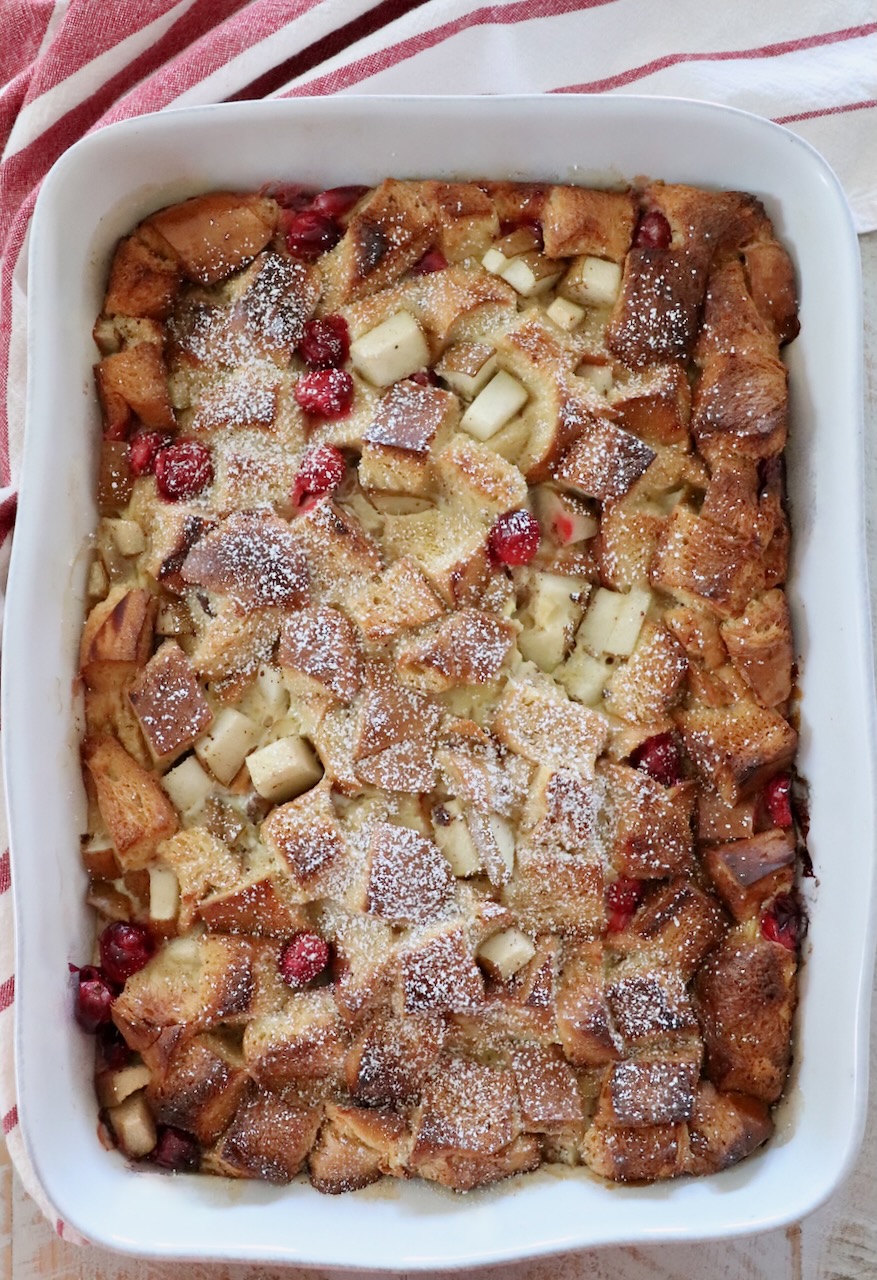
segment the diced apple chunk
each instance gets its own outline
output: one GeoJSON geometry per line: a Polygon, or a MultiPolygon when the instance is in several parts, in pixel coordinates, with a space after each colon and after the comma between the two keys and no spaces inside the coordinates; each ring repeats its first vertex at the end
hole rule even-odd
{"type": "Polygon", "coordinates": [[[354,369],[375,386],[387,387],[429,364],[430,352],[425,337],[417,322],[409,312],[402,310],[360,337],[351,344],[350,356],[354,369]]]}
{"type": "Polygon", "coordinates": [[[175,872],[169,867],[150,867],[149,872],[149,913],[152,920],[159,921],[169,921],[175,919],[179,911],[180,899],[180,886],[175,872]]]}
{"type": "Polygon", "coordinates": [[[537,515],[541,528],[549,533],[560,545],[569,545],[587,540],[595,536],[599,528],[599,522],[587,509],[581,500],[570,494],[562,493],[547,485],[541,485],[532,490],[537,515]]]}
{"type": "Polygon", "coordinates": [[[601,587],[595,592],[577,635],[577,641],[596,656],[606,653],[617,656],[629,656],[633,651],[652,599],[649,590],[634,586],[628,593],[616,593],[601,587]]]}
{"type": "Polygon", "coordinates": [[[516,844],[514,830],[510,822],[497,814],[489,814],[488,819],[488,826],[492,835],[501,861],[509,877],[514,873],[516,844]]]}
{"type": "Polygon", "coordinates": [[[99,1074],[96,1081],[99,1102],[102,1107],[116,1107],[133,1094],[145,1088],[150,1083],[151,1073],[149,1067],[141,1062],[118,1069],[99,1074]]]}
{"type": "Polygon", "coordinates": [[[209,732],[195,743],[195,751],[198,757],[222,784],[227,785],[232,781],[261,735],[261,727],[248,717],[233,708],[224,708],[215,719],[209,732]]]}
{"type": "Polygon", "coordinates": [[[545,258],[536,251],[515,257],[502,272],[502,279],[509,284],[523,297],[532,297],[547,291],[557,282],[561,274],[556,263],[545,258]]]}
{"type": "Polygon", "coordinates": [[[523,628],[518,638],[518,648],[525,659],[536,663],[543,671],[551,672],[561,663],[572,640],[573,632],[582,612],[581,597],[586,597],[590,585],[582,580],[534,570],[529,577],[529,595],[526,606],[518,616],[523,628]]]}
{"type": "Polygon", "coordinates": [[[497,370],[497,357],[494,349],[486,343],[456,343],[448,348],[435,368],[437,375],[455,392],[466,400],[472,400],[481,391],[497,370]]]}
{"type": "Polygon", "coordinates": [[[539,235],[533,226],[523,226],[510,233],[489,248],[482,259],[481,265],[488,271],[496,275],[503,275],[510,262],[516,257],[536,250],[539,246],[539,235]]]}
{"type": "Polygon", "coordinates": [[[214,779],[203,769],[196,757],[192,755],[187,757],[162,777],[161,784],[177,810],[185,817],[189,817],[201,809],[215,787],[214,779]]]}
{"type": "Polygon", "coordinates": [[[587,706],[594,706],[600,701],[605,687],[617,667],[613,663],[605,658],[595,658],[582,646],[577,643],[569,657],[557,673],[556,678],[563,684],[570,696],[587,706]]]}
{"type": "Polygon", "coordinates": [[[445,802],[434,811],[433,822],[435,840],[449,864],[454,875],[463,878],[477,873],[481,868],[481,861],[460,804],[455,798],[445,802]]]}
{"type": "Polygon", "coordinates": [[[485,441],[491,438],[517,414],[527,401],[528,393],[521,383],[504,370],[500,370],[487,384],[469,406],[461,420],[461,427],[477,439],[485,441]]]}
{"type": "Polygon", "coordinates": [[[254,786],[259,795],[274,803],[281,803],[295,798],[315,785],[322,778],[323,770],[315,754],[306,740],[297,734],[276,740],[248,756],[246,762],[254,786]]]}
{"type": "Polygon", "coordinates": [[[592,307],[612,306],[619,295],[621,283],[621,267],[617,263],[590,256],[585,256],[575,260],[560,286],[562,293],[572,301],[592,307]]]}
{"type": "Polygon", "coordinates": [[[118,518],[107,518],[102,521],[102,529],[108,532],[120,554],[126,557],[134,556],[139,554],[145,549],[145,536],[142,528],[136,521],[118,518]]]}
{"type": "Polygon", "coordinates": [[[566,298],[557,296],[547,309],[547,316],[563,330],[569,332],[577,328],[585,318],[586,312],[584,307],[566,298]]]}
{"type": "Polygon", "coordinates": [[[602,395],[607,395],[614,383],[612,371],[608,365],[593,364],[580,367],[577,372],[577,376],[583,381],[587,383],[597,392],[602,395]]]}
{"type": "Polygon", "coordinates": [[[121,1151],[130,1158],[139,1158],[148,1154],[155,1146],[157,1138],[155,1123],[146,1101],[144,1092],[138,1091],[125,1098],[119,1105],[109,1108],[107,1112],[108,1119],[121,1151]]]}
{"type": "Polygon", "coordinates": [[[90,600],[99,600],[104,598],[109,588],[109,579],[101,559],[95,558],[90,565],[87,584],[87,593],[90,600]]]}
{"type": "Polygon", "coordinates": [[[535,954],[535,947],[525,933],[513,927],[493,935],[480,945],[476,954],[478,959],[491,976],[504,982],[531,960],[535,954]]]}

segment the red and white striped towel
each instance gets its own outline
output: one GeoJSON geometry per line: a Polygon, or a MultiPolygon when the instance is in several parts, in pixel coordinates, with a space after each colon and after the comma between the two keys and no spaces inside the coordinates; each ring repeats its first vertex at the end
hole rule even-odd
{"type": "MultiPolygon", "coordinates": [[[[24,429],[27,288],[26,237],[37,189],[52,163],[80,136],[115,120],[168,107],[225,100],[351,92],[380,93],[633,92],[705,98],[744,108],[786,124],[824,152],[845,186],[860,231],[877,228],[877,24],[873,0],[745,0],[723,5],[681,0],[502,0],[491,5],[462,0],[112,0],[0,0],[0,130],[0,583],[5,582],[24,429]]],[[[29,1167],[18,1123],[13,1063],[14,971],[9,852],[0,855],[0,1117],[9,1150],[25,1185],[66,1239],[76,1237],[58,1221],[29,1167]]],[[[0,849],[5,848],[5,810],[0,796],[0,849]]]]}

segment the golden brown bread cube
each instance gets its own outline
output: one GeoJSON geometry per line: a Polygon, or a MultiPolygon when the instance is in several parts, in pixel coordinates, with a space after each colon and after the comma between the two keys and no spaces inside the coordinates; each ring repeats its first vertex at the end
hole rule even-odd
{"type": "Polygon", "coordinates": [[[292,261],[278,253],[268,251],[258,256],[244,276],[248,283],[237,299],[232,313],[235,321],[243,320],[247,339],[259,353],[282,360],[289,356],[301,339],[305,325],[316,309],[321,290],[319,273],[315,267],[292,261]]]}
{"type": "Polygon", "coordinates": [[[201,901],[216,892],[234,889],[241,877],[241,862],[223,842],[204,828],[196,827],[178,832],[159,846],[158,853],[161,861],[173,868],[179,882],[181,899],[180,922],[182,928],[187,929],[196,918],[201,901]]]}
{"type": "Polygon", "coordinates": [[[161,346],[153,343],[140,343],[103,359],[95,368],[97,388],[103,411],[105,430],[112,438],[124,438],[136,417],[146,428],[163,431],[175,431],[176,423],[167,387],[167,371],[161,346]]]}
{"type": "Polygon", "coordinates": [[[614,672],[603,692],[604,703],[609,713],[635,723],[655,723],[661,719],[676,699],[688,669],[688,660],[680,644],[667,628],[646,622],[636,648],[628,661],[614,672]]]}
{"type": "Polygon", "coordinates": [[[606,849],[610,863],[618,875],[649,879],[692,872],[694,851],[691,825],[695,790],[694,784],[682,783],[669,789],[641,770],[624,765],[605,762],[599,766],[599,775],[607,784],[604,812],[606,849]]]}
{"type": "Polygon", "coordinates": [[[791,1056],[791,1023],[796,1001],[795,984],[796,960],[794,954],[779,944],[765,940],[747,941],[735,933],[703,966],[693,985],[705,1045],[707,1077],[720,1089],[743,1092],[770,1104],[777,1100],[783,1090],[791,1056]]]}
{"type": "Polygon", "coordinates": [[[364,298],[395,283],[430,247],[436,232],[435,212],[417,184],[408,184],[387,178],[355,211],[341,240],[323,259],[320,265],[324,283],[323,306],[330,311],[341,305],[364,298]]]}
{"type": "Polygon", "coordinates": [[[347,600],[347,608],[370,642],[379,643],[392,637],[403,631],[430,622],[444,611],[445,605],[416,561],[408,556],[403,556],[383,571],[380,577],[347,600]]]}
{"type": "Polygon", "coordinates": [[[278,207],[274,201],[254,194],[223,192],[212,192],[169,207],[150,216],[144,225],[159,233],[172,248],[186,277],[202,284],[211,284],[228,276],[258,254],[269,241],[276,227],[278,207]]]}
{"type": "Polygon", "coordinates": [[[267,847],[276,854],[281,865],[287,865],[294,883],[290,896],[293,900],[308,901],[316,898],[332,896],[339,891],[342,883],[339,877],[345,857],[345,846],[341,828],[331,801],[329,784],[323,782],[295,799],[274,808],[262,824],[260,834],[267,847]]]}
{"type": "Polygon", "coordinates": [[[555,846],[571,853],[584,853],[593,849],[599,806],[599,787],[588,783],[571,771],[543,766],[537,769],[529,789],[525,810],[521,820],[521,828],[535,845],[555,846]]]}
{"type": "Polygon", "coordinates": [[[698,1021],[683,979],[675,969],[667,967],[649,957],[633,955],[627,958],[613,970],[606,988],[606,999],[619,1044],[628,1055],[636,1049],[644,1050],[681,1036],[688,1037],[698,1032],[698,1021]]]}
{"type": "Polygon", "coordinates": [[[583,1114],[583,1106],[575,1075],[558,1048],[523,1043],[515,1047],[512,1056],[512,1067],[518,1092],[522,1127],[526,1132],[553,1133],[580,1124],[583,1114]]]}
{"type": "Polygon", "coordinates": [[[616,384],[609,398],[619,426],[651,445],[667,445],[687,441],[691,409],[691,391],[684,365],[680,363],[652,365],[616,384]]]}
{"type": "MultiPolygon", "coordinates": [[[[564,942],[562,962],[557,980],[556,1001],[557,1028],[564,1055],[574,1065],[580,1067],[600,1066],[621,1057],[621,1041],[614,1031],[607,1001],[602,948],[598,942],[569,944],[564,942]]],[[[546,997],[551,1008],[551,981],[544,986],[534,985],[527,994],[528,999],[542,1004],[546,997]]],[[[538,975],[544,980],[546,965],[551,966],[552,956],[549,950],[538,975]]]]}
{"type": "Polygon", "coordinates": [[[424,1081],[438,1059],[447,1035],[447,1027],[443,1017],[430,1014],[408,1015],[402,1018],[382,1013],[371,1019],[353,1039],[345,1061],[345,1079],[352,1097],[360,1103],[370,1106],[399,1106],[417,1099],[424,1081]]]}
{"type": "Polygon", "coordinates": [[[258,609],[242,614],[231,600],[222,601],[217,599],[211,607],[213,611],[209,616],[201,610],[197,619],[197,637],[188,655],[198,674],[207,681],[219,682],[243,675],[253,676],[261,665],[270,660],[277,640],[281,618],[279,610],[272,608],[258,609]]]}
{"type": "Polygon", "coordinates": [[[551,932],[575,938],[593,938],[599,935],[605,923],[603,895],[603,872],[598,860],[548,847],[518,847],[513,875],[503,887],[502,900],[515,914],[522,928],[528,932],[551,932]]]}
{"type": "Polygon", "coordinates": [[[688,1149],[685,1159],[685,1172],[696,1175],[715,1173],[740,1161],[771,1137],[774,1130],[774,1124],[768,1107],[758,1099],[736,1092],[719,1092],[706,1080],[699,1085],[693,1111],[688,1124],[688,1149]]]}
{"type": "Polygon", "coordinates": [[[499,741],[534,764],[572,769],[586,779],[593,777],[596,759],[605,745],[608,735],[608,722],[604,716],[569,699],[554,685],[521,682],[512,678],[507,683],[498,704],[494,720],[494,731],[499,741]]]}
{"type": "Polygon", "coordinates": [[[706,270],[698,257],[685,248],[631,248],[625,260],[620,293],[614,306],[605,341],[610,351],[625,364],[634,368],[682,359],[690,355],[696,342],[700,308],[706,282],[706,270]]]}
{"type": "Polygon", "coordinates": [[[495,1069],[458,1059],[448,1059],[433,1072],[424,1089],[422,1101],[413,1118],[414,1141],[408,1165],[422,1176],[436,1180],[460,1190],[491,1180],[492,1165],[485,1164],[483,1178],[479,1169],[480,1158],[495,1156],[518,1137],[521,1129],[515,1077],[509,1069],[495,1069]],[[467,1163],[463,1168],[455,1168],[455,1160],[460,1156],[467,1163]]]}
{"type": "Polygon", "coordinates": [[[379,573],[383,566],[378,546],[352,515],[334,502],[331,497],[318,498],[293,524],[294,532],[304,545],[311,572],[314,594],[320,593],[324,602],[344,604],[349,595],[379,573]]]}
{"type": "Polygon", "coordinates": [[[382,1173],[380,1154],[341,1129],[333,1120],[327,1117],[320,1130],[319,1135],[308,1155],[308,1167],[311,1183],[319,1191],[325,1194],[339,1194],[359,1189],[381,1179],[382,1173]]]}
{"type": "Polygon", "coordinates": [[[349,703],[359,690],[362,682],[362,665],[356,629],[342,610],[334,606],[313,605],[288,614],[282,623],[277,654],[277,663],[283,669],[291,670],[315,683],[317,690],[343,703],[349,703]]]}
{"type": "Polygon", "coordinates": [[[587,1132],[582,1145],[583,1162],[595,1173],[617,1182],[645,1182],[677,1177],[684,1169],[686,1128],[684,1124],[671,1124],[640,1127],[627,1127],[593,1124],[587,1132]]]}
{"type": "Polygon", "coordinates": [[[453,897],[454,879],[447,861],[435,843],[410,828],[377,821],[372,827],[367,854],[365,896],[367,911],[397,926],[424,923],[441,915],[453,897]]]}
{"type": "Polygon", "coordinates": [[[434,206],[437,223],[437,246],[449,262],[454,263],[470,258],[480,258],[499,230],[499,221],[492,202],[479,187],[472,183],[430,181],[419,184],[424,200],[434,206]]]}
{"type": "Polygon", "coordinates": [[[303,549],[293,530],[285,521],[263,511],[235,513],[201,536],[186,556],[180,571],[183,582],[226,595],[244,612],[271,607],[288,609],[306,603],[308,591],[308,567],[303,549]]]}
{"type": "Polygon", "coordinates": [[[197,916],[210,932],[284,938],[309,928],[310,922],[303,910],[292,900],[295,895],[290,893],[287,878],[262,870],[256,870],[242,876],[231,888],[217,890],[202,898],[197,907],[197,916]]]}
{"type": "Polygon", "coordinates": [[[733,663],[764,706],[775,707],[788,701],[792,686],[793,648],[791,622],[785,593],[777,588],[749,602],[741,617],[725,620],[721,625],[721,635],[733,663]]]}
{"type": "Polygon", "coordinates": [[[649,958],[663,967],[674,971],[687,983],[707,955],[721,943],[727,931],[728,921],[717,900],[691,880],[677,875],[666,883],[656,885],[646,897],[631,923],[629,938],[636,945],[644,945],[649,958]]]}
{"type": "Polygon", "coordinates": [[[374,667],[369,671],[368,682],[360,705],[353,747],[353,760],[356,773],[362,781],[388,790],[421,793],[431,790],[435,776],[435,753],[440,710],[431,700],[416,691],[402,686],[380,668],[374,667]]]}
{"type": "Polygon", "coordinates": [[[489,612],[466,608],[448,614],[428,625],[403,644],[397,655],[397,670],[401,676],[429,692],[443,692],[458,686],[487,684],[497,679],[515,644],[516,630],[512,624],[489,612]]]}
{"type": "Polygon", "coordinates": [[[108,736],[117,739],[128,753],[141,765],[148,768],[153,761],[139,724],[124,688],[96,689],[85,688],[84,700],[86,733],[88,737],[108,736]]]}
{"type": "Polygon", "coordinates": [[[464,506],[469,514],[479,520],[490,520],[497,515],[524,506],[527,498],[527,485],[517,466],[508,462],[488,446],[461,432],[454,436],[450,442],[433,461],[433,473],[449,502],[464,506]]]}
{"type": "Polygon", "coordinates": [[[608,1067],[598,1104],[597,1123],[626,1128],[677,1124],[690,1120],[694,1110],[701,1067],[701,1046],[695,1041],[690,1047],[675,1052],[659,1051],[636,1056],[608,1067]]]}
{"type": "Polygon", "coordinates": [[[581,433],[552,469],[553,476],[560,484],[571,488],[582,495],[604,502],[616,500],[626,494],[636,480],[644,474],[656,457],[653,449],[638,437],[623,429],[605,417],[594,417],[583,423],[581,433]]]}
{"type": "Polygon", "coordinates": [[[150,318],[159,321],[166,319],[179,289],[180,271],[176,256],[168,243],[145,223],[119,242],[112,261],[107,289],[103,304],[103,312],[108,316],[119,315],[150,318]]]}
{"type": "Polygon", "coordinates": [[[347,1025],[353,1026],[373,1008],[388,999],[398,978],[398,948],[392,928],[379,918],[367,915],[356,915],[347,917],[335,935],[335,963],[333,969],[336,1002],[347,1025]]]}
{"type": "Polygon", "coordinates": [[[661,534],[649,578],[654,586],[677,596],[684,603],[706,606],[722,617],[733,617],[742,613],[750,599],[762,592],[765,582],[765,573],[759,547],[753,539],[740,537],[696,514],[687,506],[679,505],[674,510],[661,534]]]}
{"type": "Polygon", "coordinates": [[[583,254],[622,262],[630,246],[636,219],[636,199],[632,192],[614,192],[559,185],[550,187],[540,210],[545,254],[549,257],[566,257],[583,254]]]}
{"type": "Polygon", "coordinates": [[[726,803],[732,804],[758,790],[770,775],[787,767],[793,758],[797,744],[797,732],[776,712],[743,700],[730,705],[715,708],[699,707],[676,712],[674,717],[683,738],[685,750],[703,777],[712,783],[726,803]]]}
{"type": "Polygon", "coordinates": [[[780,345],[792,341],[799,332],[797,291],[793,265],[786,250],[775,240],[764,240],[746,246],[743,250],[743,260],[746,280],[751,297],[761,317],[771,328],[780,345]]]}
{"type": "Polygon", "coordinates": [[[254,1092],[241,1103],[230,1126],[218,1143],[216,1154],[222,1172],[232,1176],[261,1179],[273,1183],[288,1183],[302,1169],[316,1137],[321,1119],[321,1108],[294,1107],[272,1093],[254,1092]]]}
{"type": "Polygon", "coordinates": [[[192,1133],[204,1144],[212,1144],[228,1126],[237,1109],[247,1085],[247,1078],[239,1055],[217,1036],[208,1034],[199,1036],[181,1046],[171,1057],[164,1072],[154,1077],[147,1087],[147,1097],[154,1116],[160,1123],[180,1128],[192,1133]]]}
{"type": "Polygon", "coordinates": [[[122,867],[133,870],[147,866],[153,861],[157,846],[178,829],[178,820],[174,808],[153,775],[134,760],[116,739],[106,735],[86,738],[82,746],[82,757],[94,783],[100,813],[122,867]]]}
{"type": "Polygon", "coordinates": [[[154,759],[163,763],[169,762],[199,737],[213,721],[213,712],[196,677],[191,664],[179,644],[165,640],[130,687],[128,696],[154,759]]]}
{"type": "Polygon", "coordinates": [[[96,690],[116,689],[129,684],[140,668],[144,667],[150,656],[158,600],[147,590],[119,585],[111,588],[107,598],[95,605],[85,623],[80,643],[80,673],[87,687],[96,690]]]}
{"type": "Polygon", "coordinates": [[[717,891],[737,921],[752,917],[768,899],[781,892],[790,892],[793,886],[796,851],[794,832],[772,829],[750,837],[709,846],[702,850],[703,863],[717,891]]]}
{"type": "Polygon", "coordinates": [[[422,933],[415,935],[400,949],[401,1005],[405,1014],[465,1010],[481,1004],[484,993],[483,977],[475,962],[463,928],[453,923],[446,925],[434,926],[422,933]]]}
{"type": "Polygon", "coordinates": [[[284,1086],[303,1081],[341,1079],[347,1046],[347,1036],[331,989],[324,988],[297,992],[283,1012],[267,1014],[249,1021],[244,1031],[243,1052],[248,1072],[260,1085],[273,1090],[282,1090],[284,1086]]]}

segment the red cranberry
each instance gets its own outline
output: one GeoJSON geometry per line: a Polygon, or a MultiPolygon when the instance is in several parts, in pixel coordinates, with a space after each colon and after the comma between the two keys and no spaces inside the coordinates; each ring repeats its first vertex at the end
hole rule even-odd
{"type": "Polygon", "coordinates": [[[79,971],[74,1003],[74,1014],[81,1027],[92,1034],[110,1021],[112,1003],[115,997],[115,992],[102,971],[95,966],[82,966],[79,971]]]}
{"type": "Polygon", "coordinates": [[[668,248],[672,241],[672,230],[666,217],[658,211],[654,210],[644,215],[638,224],[634,238],[634,246],[640,248],[668,248]]]}
{"type": "Polygon", "coordinates": [[[489,551],[495,561],[510,566],[523,565],[529,563],[537,553],[541,534],[539,523],[532,514],[524,508],[501,515],[491,528],[488,538],[489,551]]]}
{"type": "Polygon", "coordinates": [[[422,387],[437,386],[442,386],[439,378],[432,369],[422,369],[410,374],[407,381],[414,383],[422,387]]]}
{"type": "Polygon", "coordinates": [[[314,261],[336,244],[340,238],[342,232],[333,219],[311,207],[296,213],[286,221],[285,234],[287,248],[292,256],[307,262],[314,261]]]}
{"type": "Polygon", "coordinates": [[[649,738],[640,745],[630,756],[630,762],[634,767],[642,770],[667,787],[673,786],[682,781],[681,755],[677,744],[671,733],[662,733],[649,738]]]}
{"type": "Polygon", "coordinates": [[[329,961],[329,946],[323,938],[313,933],[299,933],[282,947],[279,959],[279,968],[281,976],[288,985],[295,988],[303,987],[315,979],[326,967],[329,961]]]}
{"type": "Polygon", "coordinates": [[[270,183],[262,188],[260,194],[272,198],[284,209],[288,210],[299,211],[311,205],[314,198],[314,192],[312,188],[296,183],[270,183]]]}
{"type": "Polygon", "coordinates": [[[100,1027],[98,1034],[101,1055],[106,1068],[113,1071],[121,1069],[129,1065],[132,1055],[123,1037],[114,1024],[111,1022],[100,1027]]]}
{"type": "Polygon", "coordinates": [[[620,932],[626,927],[636,910],[642,897],[644,888],[642,881],[632,878],[620,877],[607,887],[605,897],[608,915],[607,930],[614,932],[620,932]]]}
{"type": "Polygon", "coordinates": [[[133,437],[129,444],[128,453],[128,464],[133,475],[137,477],[154,473],[155,463],[159,451],[171,444],[171,437],[160,432],[143,432],[133,437]]]}
{"type": "Polygon", "coordinates": [[[169,501],[179,501],[195,497],[213,482],[214,472],[210,450],[198,441],[187,439],[180,439],[159,450],[154,461],[154,469],[158,490],[161,496],[169,501]]]}
{"type": "Polygon", "coordinates": [[[367,186],[357,185],[348,185],[325,190],[316,195],[313,200],[313,208],[319,213],[333,219],[343,218],[365,194],[371,189],[367,186]]]}
{"type": "Polygon", "coordinates": [[[157,1142],[151,1154],[152,1161],[161,1168],[175,1172],[191,1172],[199,1170],[201,1155],[200,1148],[194,1137],[180,1129],[168,1126],[159,1127],[157,1142]]]}
{"type": "Polygon", "coordinates": [[[806,931],[806,920],[799,897],[794,893],[781,893],[776,896],[767,911],[762,915],[760,923],[762,935],[768,940],[782,946],[791,951],[796,951],[800,940],[806,931]]]}
{"type": "Polygon", "coordinates": [[[345,370],[332,368],[308,373],[299,378],[294,387],[294,396],[300,407],[308,413],[321,417],[333,419],[344,416],[350,410],[354,395],[354,383],[351,375],[345,370]]]}
{"type": "Polygon", "coordinates": [[[437,248],[431,248],[412,268],[412,273],[416,275],[423,275],[438,272],[447,268],[448,263],[443,253],[437,248]]]}
{"type": "Polygon", "coordinates": [[[304,456],[295,480],[292,498],[294,505],[299,506],[305,498],[334,492],[344,480],[346,473],[346,464],[343,454],[333,445],[320,445],[304,456]]]}
{"type": "Polygon", "coordinates": [[[100,935],[99,944],[102,967],[105,974],[112,982],[123,985],[128,977],[142,969],[149,961],[156,948],[146,926],[119,921],[108,925],[100,935]]]}
{"type": "Polygon", "coordinates": [[[791,777],[787,774],[779,774],[770,780],[764,789],[763,797],[766,809],[774,825],[781,828],[790,828],[793,824],[793,816],[791,802],[791,777]]]}
{"type": "Polygon", "coordinates": [[[311,320],[305,325],[303,336],[297,348],[299,355],[310,368],[319,370],[340,367],[348,358],[350,347],[350,337],[347,322],[341,315],[331,315],[323,318],[311,320]]]}

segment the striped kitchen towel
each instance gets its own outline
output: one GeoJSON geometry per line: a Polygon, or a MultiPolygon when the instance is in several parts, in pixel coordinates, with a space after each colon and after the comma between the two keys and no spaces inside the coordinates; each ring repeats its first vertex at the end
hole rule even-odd
{"type": "MultiPolygon", "coordinates": [[[[120,119],[173,106],[277,96],[353,93],[632,92],[708,99],[750,110],[789,126],[823,152],[844,184],[859,230],[877,228],[877,24],[873,0],[747,0],[721,5],[682,0],[508,0],[484,5],[462,0],[112,0],[0,0],[0,585],[8,562],[25,423],[28,225],[40,183],[55,160],[83,134],[120,119]]],[[[17,1115],[13,1055],[15,985],[10,857],[0,854],[0,1118],[12,1158],[27,1188],[66,1239],[77,1237],[58,1220],[29,1167],[17,1115]]],[[[4,811],[0,797],[0,851],[6,847],[4,811]]]]}

